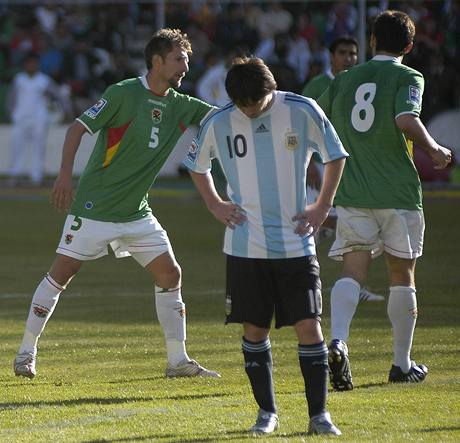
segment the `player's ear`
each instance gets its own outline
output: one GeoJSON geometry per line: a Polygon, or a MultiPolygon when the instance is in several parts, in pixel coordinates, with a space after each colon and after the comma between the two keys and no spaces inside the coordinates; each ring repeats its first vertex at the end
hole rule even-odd
{"type": "Polygon", "coordinates": [[[373,51],[375,51],[377,43],[377,42],[376,38],[374,34],[371,34],[370,41],[370,46],[373,51]]]}
{"type": "Polygon", "coordinates": [[[158,68],[163,62],[163,58],[158,54],[154,54],[152,57],[152,68],[158,68]]]}
{"type": "Polygon", "coordinates": [[[411,52],[412,49],[414,44],[412,41],[411,43],[410,43],[404,48],[403,53],[405,55],[411,52]]]}

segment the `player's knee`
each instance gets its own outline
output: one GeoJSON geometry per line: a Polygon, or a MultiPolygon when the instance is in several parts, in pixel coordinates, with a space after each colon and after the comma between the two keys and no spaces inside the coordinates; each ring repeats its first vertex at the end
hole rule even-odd
{"type": "Polygon", "coordinates": [[[163,270],[160,274],[156,276],[156,285],[163,288],[176,288],[181,286],[181,275],[182,273],[181,268],[177,262],[172,264],[167,268],[163,270]]]}

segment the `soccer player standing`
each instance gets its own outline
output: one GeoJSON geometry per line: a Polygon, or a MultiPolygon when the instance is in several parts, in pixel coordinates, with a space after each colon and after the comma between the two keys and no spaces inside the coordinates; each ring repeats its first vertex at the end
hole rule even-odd
{"type": "Polygon", "coordinates": [[[197,125],[213,107],[203,102],[175,91],[188,70],[188,56],[192,51],[188,38],[178,30],[163,29],[156,32],[146,46],[144,53],[148,73],[144,76],[123,81],[109,87],[98,102],[86,111],[69,127],[64,141],[61,168],[53,189],[52,202],[57,209],[66,210],[70,207],[55,259],[49,272],[38,286],[33,296],[23,340],[14,363],[14,374],[34,378],[38,340],[55,308],[61,293],[85,262],[106,255],[109,243],[118,258],[130,255],[151,274],[155,284],[155,298],[157,315],[165,333],[168,361],[166,375],[170,377],[191,376],[219,376],[216,372],[207,370],[188,357],[185,347],[186,332],[185,307],[181,295],[181,270],[175,258],[166,232],[154,216],[148,204],[148,191],[183,131],[190,125],[197,125]],[[72,172],[74,159],[83,135],[98,132],[99,134],[93,152],[83,173],[73,201],[72,172]]]}
{"type": "Polygon", "coordinates": [[[385,11],[377,16],[373,25],[371,44],[375,54],[373,59],[337,76],[327,91],[319,98],[319,102],[331,120],[350,154],[335,199],[338,216],[336,239],[328,253],[331,258],[344,261],[342,274],[331,291],[331,313],[332,341],[329,347],[329,360],[333,387],[337,390],[348,390],[353,388],[347,345],[350,325],[359,300],[359,292],[366,278],[371,259],[384,252],[389,275],[390,292],[387,311],[393,328],[393,363],[389,375],[389,382],[422,382],[427,374],[426,366],[412,361],[410,355],[417,314],[415,275],[416,258],[422,255],[424,228],[421,185],[412,157],[412,142],[427,152],[431,157],[436,168],[444,168],[451,160],[451,151],[433,141],[420,120],[424,80],[420,73],[402,64],[403,56],[410,52],[414,43],[415,25],[409,16],[399,11],[385,11]]]}
{"type": "Polygon", "coordinates": [[[204,120],[184,163],[191,171],[192,178],[209,209],[226,227],[223,252],[227,255],[227,323],[243,323],[242,347],[246,370],[259,410],[257,421],[249,431],[258,434],[271,433],[279,427],[272,375],[272,356],[269,335],[272,318],[275,312],[277,328],[292,324],[298,338],[298,358],[304,379],[310,419],[309,433],[340,434],[326,410],[327,382],[327,348],[320,328],[321,302],[321,286],[313,236],[329,212],[347,155],[331,124],[314,101],[291,93],[276,91],[276,83],[271,72],[260,58],[237,59],[226,76],[226,90],[232,102],[204,120]],[[324,181],[319,198],[313,205],[307,207],[305,186],[308,161],[315,150],[326,161],[324,181]],[[217,158],[227,179],[229,201],[223,201],[216,191],[210,172],[212,158],[217,158]],[[305,220],[296,222],[300,213],[305,220]]]}

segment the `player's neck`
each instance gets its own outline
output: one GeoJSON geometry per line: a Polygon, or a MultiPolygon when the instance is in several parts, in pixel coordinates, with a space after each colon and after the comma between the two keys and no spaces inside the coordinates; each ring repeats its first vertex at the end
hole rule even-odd
{"type": "Polygon", "coordinates": [[[150,71],[146,76],[146,80],[149,88],[152,93],[158,96],[166,96],[168,91],[170,87],[169,83],[164,81],[156,76],[154,72],[150,71]]]}
{"type": "Polygon", "coordinates": [[[385,51],[375,51],[374,56],[380,55],[385,56],[392,57],[398,59],[401,63],[404,56],[405,55],[397,54],[385,51]]]}

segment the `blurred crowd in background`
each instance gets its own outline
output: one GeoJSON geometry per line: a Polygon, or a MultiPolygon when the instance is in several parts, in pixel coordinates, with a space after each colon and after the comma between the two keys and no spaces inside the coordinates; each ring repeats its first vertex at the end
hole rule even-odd
{"type": "MultiPolygon", "coordinates": [[[[133,1],[110,4],[79,2],[50,2],[45,1],[26,4],[0,4],[0,71],[1,93],[4,97],[15,73],[21,69],[22,61],[29,52],[38,53],[40,70],[52,77],[72,102],[72,112],[76,115],[97,99],[109,83],[144,73],[143,46],[154,30],[157,4],[133,1]]],[[[244,52],[258,55],[268,62],[277,76],[280,89],[299,92],[308,79],[327,69],[329,65],[328,46],[333,39],[342,34],[356,35],[358,28],[358,14],[355,2],[346,0],[334,1],[282,2],[242,1],[197,1],[184,2],[165,1],[165,25],[185,30],[192,41],[194,53],[190,63],[190,71],[181,90],[196,95],[196,85],[205,72],[236,53],[244,52]]],[[[427,84],[424,99],[424,121],[442,110],[460,107],[460,2],[455,0],[437,1],[367,1],[367,18],[369,23],[380,10],[391,8],[405,10],[417,23],[416,47],[404,62],[424,73],[427,84]]],[[[1,108],[0,119],[7,122],[8,116],[6,110],[1,108]]]]}
{"type": "MultiPolygon", "coordinates": [[[[11,122],[8,98],[14,76],[23,68],[31,52],[38,57],[39,70],[53,79],[59,96],[51,105],[54,122],[69,122],[98,100],[107,85],[145,73],[143,49],[158,23],[158,2],[128,1],[112,2],[75,0],[57,1],[14,1],[0,1],[0,122],[11,122]]],[[[216,105],[223,105],[227,99],[223,84],[229,61],[236,55],[255,54],[266,61],[274,73],[280,89],[300,93],[305,82],[329,68],[329,45],[337,36],[348,35],[357,37],[359,24],[357,2],[350,0],[296,1],[288,2],[243,0],[239,1],[164,1],[165,26],[184,30],[192,41],[193,53],[190,59],[190,71],[182,83],[181,91],[201,98],[216,105]]],[[[426,83],[421,118],[425,123],[442,111],[460,108],[460,0],[370,1],[366,2],[367,33],[370,32],[372,20],[383,9],[398,9],[407,12],[416,22],[416,45],[404,62],[424,74],[426,83]]],[[[371,55],[367,46],[361,49],[369,59],[371,55]]]]}

